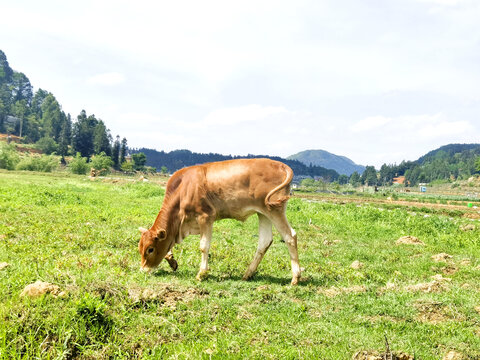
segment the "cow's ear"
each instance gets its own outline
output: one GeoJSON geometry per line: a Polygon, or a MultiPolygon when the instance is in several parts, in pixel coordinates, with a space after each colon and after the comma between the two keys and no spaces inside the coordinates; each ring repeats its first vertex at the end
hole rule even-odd
{"type": "Polygon", "coordinates": [[[166,231],[167,230],[161,229],[160,229],[157,235],[158,240],[165,240],[167,236],[166,231]]]}
{"type": "Polygon", "coordinates": [[[148,231],[148,230],[142,227],[139,227],[139,231],[143,234],[148,231]]]}

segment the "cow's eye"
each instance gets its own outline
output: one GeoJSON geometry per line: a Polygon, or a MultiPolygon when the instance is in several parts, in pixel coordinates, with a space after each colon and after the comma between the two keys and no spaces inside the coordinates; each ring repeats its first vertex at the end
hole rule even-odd
{"type": "Polygon", "coordinates": [[[150,247],[152,248],[148,248],[147,250],[147,254],[152,254],[154,250],[154,248],[150,247]]]}

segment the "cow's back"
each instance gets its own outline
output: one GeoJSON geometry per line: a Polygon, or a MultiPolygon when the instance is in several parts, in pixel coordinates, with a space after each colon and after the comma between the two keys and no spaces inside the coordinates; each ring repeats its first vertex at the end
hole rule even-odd
{"type": "MultiPolygon", "coordinates": [[[[268,194],[286,180],[288,173],[286,169],[290,169],[285,164],[269,159],[240,159],[234,160],[204,164],[200,166],[205,174],[205,185],[206,197],[216,210],[217,218],[224,218],[231,217],[241,220],[256,212],[261,212],[265,207],[265,200],[268,194]]],[[[273,196],[288,196],[289,190],[289,184],[273,196]]]]}

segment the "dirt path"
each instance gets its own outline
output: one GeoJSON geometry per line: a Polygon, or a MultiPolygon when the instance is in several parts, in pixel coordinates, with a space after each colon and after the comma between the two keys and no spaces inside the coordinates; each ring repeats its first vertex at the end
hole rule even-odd
{"type": "Polygon", "coordinates": [[[396,200],[388,198],[362,197],[355,197],[347,195],[319,195],[313,194],[295,193],[294,196],[295,197],[317,201],[323,201],[341,204],[353,203],[358,204],[367,204],[390,205],[409,208],[422,208],[435,209],[441,211],[443,210],[448,211],[457,211],[461,212],[463,217],[474,219],[480,219],[480,208],[469,208],[466,206],[455,204],[443,204],[423,202],[412,200],[396,200]]]}

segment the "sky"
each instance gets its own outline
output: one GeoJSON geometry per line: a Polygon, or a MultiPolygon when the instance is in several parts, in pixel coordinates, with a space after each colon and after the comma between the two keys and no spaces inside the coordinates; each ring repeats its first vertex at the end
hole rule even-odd
{"type": "Polygon", "coordinates": [[[257,154],[285,157],[307,149],[321,149],[350,158],[358,164],[379,166],[418,158],[429,151],[450,143],[480,143],[480,0],[332,0],[152,1],[95,0],[69,1],[0,0],[0,50],[4,51],[12,68],[27,75],[36,91],[40,88],[52,92],[67,113],[75,119],[82,109],[104,121],[114,136],[127,137],[129,147],[144,147],[167,151],[178,149],[236,155],[257,154]]]}

